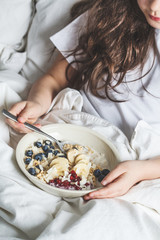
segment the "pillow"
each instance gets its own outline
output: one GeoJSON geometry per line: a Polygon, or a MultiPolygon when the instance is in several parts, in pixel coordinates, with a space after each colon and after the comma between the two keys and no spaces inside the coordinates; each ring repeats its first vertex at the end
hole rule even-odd
{"type": "Polygon", "coordinates": [[[28,29],[31,17],[32,11],[32,0],[1,0],[0,3],[0,43],[2,44],[16,47],[16,48],[20,46],[22,42],[22,40],[28,29]]]}
{"type": "Polygon", "coordinates": [[[25,40],[25,36],[28,30],[32,15],[33,9],[33,0],[1,0],[0,3],[0,69],[7,69],[9,68],[14,70],[18,72],[20,70],[26,59],[26,55],[23,53],[21,53],[24,49],[26,43],[25,40]]]}
{"type": "Polygon", "coordinates": [[[53,63],[56,53],[55,48],[53,44],[49,39],[53,34],[57,32],[65,26],[69,22],[70,18],[70,10],[74,3],[78,2],[80,0],[38,0],[36,6],[36,13],[33,20],[28,34],[27,47],[27,60],[22,70],[22,75],[24,76],[32,82],[41,76],[53,63]]]}

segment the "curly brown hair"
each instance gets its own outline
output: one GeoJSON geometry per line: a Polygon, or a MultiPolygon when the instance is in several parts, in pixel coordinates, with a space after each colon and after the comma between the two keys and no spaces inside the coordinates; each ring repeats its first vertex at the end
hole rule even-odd
{"type": "Polygon", "coordinates": [[[154,29],[147,22],[136,1],[134,0],[86,0],[78,3],[73,7],[71,12],[73,19],[88,9],[87,30],[80,36],[78,45],[71,53],[75,58],[75,60],[69,64],[66,70],[66,75],[70,85],[73,88],[80,90],[86,83],[92,94],[102,98],[108,98],[111,100],[116,101],[110,96],[110,91],[112,90],[116,91],[116,87],[123,82],[124,77],[128,71],[140,67],[142,70],[147,58],[149,49],[151,48],[155,51],[155,42],[154,29]],[[68,70],[76,61],[78,68],[78,74],[76,79],[68,79],[68,70]],[[105,95],[100,94],[100,89],[104,89],[105,95]]]}

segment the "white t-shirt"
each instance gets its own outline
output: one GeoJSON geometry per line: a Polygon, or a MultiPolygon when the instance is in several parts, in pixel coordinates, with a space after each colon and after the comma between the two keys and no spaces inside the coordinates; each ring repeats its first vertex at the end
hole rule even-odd
{"type": "MultiPolygon", "coordinates": [[[[156,28],[155,33],[157,48],[157,52],[155,61],[152,70],[140,81],[128,82],[137,78],[135,77],[140,75],[139,70],[129,71],[126,75],[124,80],[128,83],[122,83],[117,89],[123,94],[118,94],[113,91],[113,96],[117,99],[122,100],[126,99],[128,101],[122,102],[114,102],[107,99],[103,99],[93,96],[90,91],[86,90],[81,91],[84,100],[83,111],[105,119],[120,128],[129,139],[131,138],[134,129],[139,120],[143,120],[150,124],[153,127],[160,133],[160,31],[156,28]],[[144,90],[142,86],[142,82],[145,87],[149,93],[144,90]]],[[[85,22],[87,12],[76,19],[59,32],[52,36],[51,40],[57,48],[67,60],[69,62],[74,60],[73,56],[67,57],[69,51],[75,48],[78,43],[79,37],[84,30],[85,32],[85,22]]],[[[150,68],[153,62],[153,54],[152,50],[151,50],[148,58],[143,70],[142,75],[147,72],[150,68]]]]}

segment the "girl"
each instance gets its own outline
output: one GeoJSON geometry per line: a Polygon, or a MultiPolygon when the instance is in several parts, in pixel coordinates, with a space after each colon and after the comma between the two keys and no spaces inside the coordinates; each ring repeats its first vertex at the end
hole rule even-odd
{"type": "MultiPolygon", "coordinates": [[[[84,111],[99,116],[108,120],[118,127],[130,138],[133,130],[140,119],[143,119],[160,131],[160,116],[159,112],[160,102],[159,84],[160,68],[160,33],[160,0],[90,0],[78,3],[72,10],[72,16],[76,19],[64,29],[52,37],[51,39],[61,52],[53,66],[48,72],[32,86],[27,101],[23,101],[16,104],[10,109],[11,113],[15,114],[18,118],[19,123],[15,123],[7,119],[7,123],[17,131],[25,133],[29,131],[22,125],[26,121],[34,124],[39,117],[46,113],[55,95],[65,87],[70,86],[80,90],[84,98],[84,111]],[[76,18],[77,14],[81,16],[76,18]]],[[[154,179],[160,177],[160,157],[144,160],[126,161],[120,164],[103,179],[102,183],[104,187],[97,191],[90,193],[83,198],[86,200],[97,198],[109,198],[119,196],[125,194],[132,186],[140,181],[147,179],[154,179]]]]}

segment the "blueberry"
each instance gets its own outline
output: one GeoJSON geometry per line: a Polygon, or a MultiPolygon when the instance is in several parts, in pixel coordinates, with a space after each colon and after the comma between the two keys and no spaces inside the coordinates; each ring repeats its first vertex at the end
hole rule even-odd
{"type": "Polygon", "coordinates": [[[67,156],[63,154],[64,155],[60,155],[57,157],[61,157],[66,158],[67,156]]]}
{"type": "Polygon", "coordinates": [[[46,158],[47,157],[48,157],[49,152],[50,153],[54,153],[53,152],[51,149],[49,150],[45,153],[46,158]]]}
{"type": "Polygon", "coordinates": [[[42,143],[40,142],[35,142],[34,145],[39,148],[42,147],[42,143]]]}
{"type": "Polygon", "coordinates": [[[42,158],[45,157],[46,158],[47,157],[47,153],[42,153],[42,158]]]}
{"type": "Polygon", "coordinates": [[[39,153],[35,155],[34,158],[36,160],[37,160],[41,161],[42,159],[42,153],[39,153]]]}
{"type": "Polygon", "coordinates": [[[105,176],[101,174],[98,178],[98,181],[101,182],[104,178],[105,176]]]}
{"type": "Polygon", "coordinates": [[[29,168],[28,172],[32,175],[36,176],[34,175],[36,175],[36,170],[33,168],[29,168]]]}
{"type": "Polygon", "coordinates": [[[32,159],[30,158],[26,158],[25,160],[25,164],[29,165],[28,164],[30,163],[32,159]]]}
{"type": "Polygon", "coordinates": [[[99,177],[101,174],[101,173],[100,169],[96,169],[96,171],[95,169],[93,173],[95,177],[99,177]]]}
{"type": "Polygon", "coordinates": [[[52,149],[56,148],[52,145],[49,147],[52,149]]]}
{"type": "Polygon", "coordinates": [[[47,145],[51,146],[52,144],[53,143],[49,140],[45,140],[44,142],[46,146],[47,145]]]}
{"type": "Polygon", "coordinates": [[[101,171],[102,175],[106,176],[110,171],[108,169],[104,169],[101,171]]]}
{"type": "Polygon", "coordinates": [[[53,153],[53,150],[50,149],[46,152],[49,153],[53,153]]]}
{"type": "Polygon", "coordinates": [[[55,156],[59,153],[61,152],[59,150],[55,150],[54,153],[55,156]]]}
{"type": "Polygon", "coordinates": [[[27,150],[25,153],[25,155],[31,157],[33,155],[33,151],[31,150],[27,150]]]}
{"type": "Polygon", "coordinates": [[[48,145],[44,145],[42,148],[45,153],[48,149],[50,147],[48,145]]]}
{"type": "Polygon", "coordinates": [[[39,165],[36,165],[36,169],[37,167],[40,171],[40,169],[39,165]]]}

